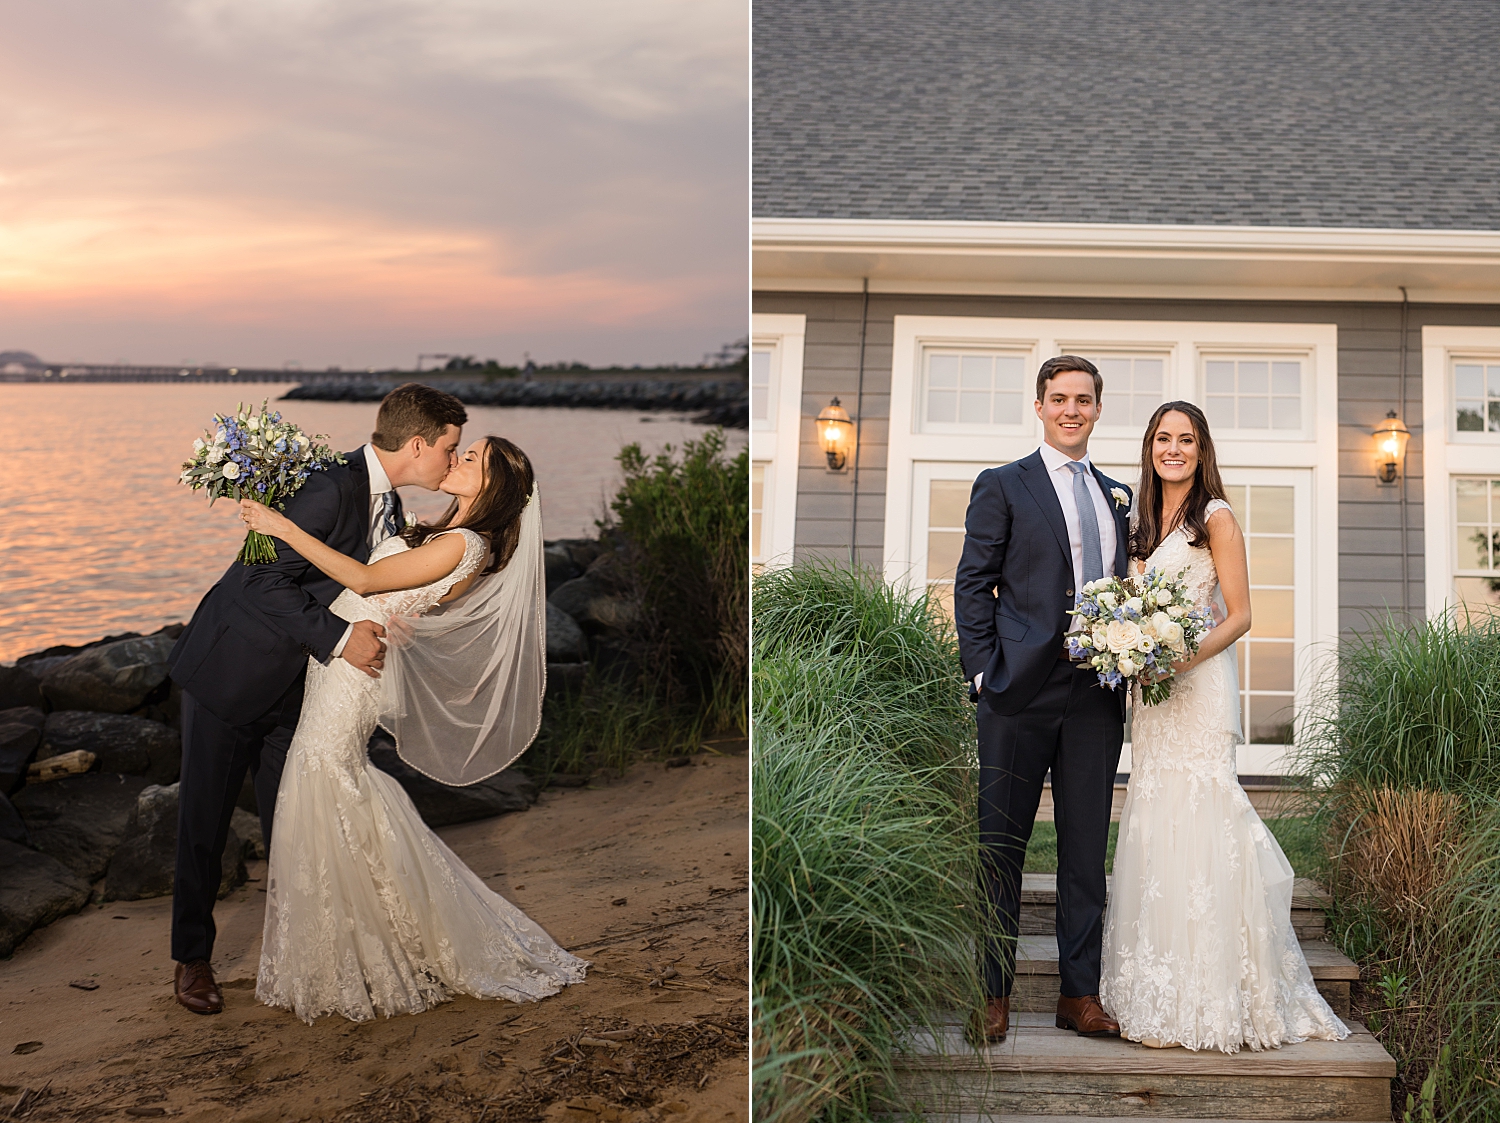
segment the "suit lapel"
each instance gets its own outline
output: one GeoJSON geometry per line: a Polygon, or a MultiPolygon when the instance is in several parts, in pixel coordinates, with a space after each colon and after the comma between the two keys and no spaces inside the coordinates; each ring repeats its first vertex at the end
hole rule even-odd
{"type": "Polygon", "coordinates": [[[1091,462],[1090,467],[1110,507],[1116,528],[1115,575],[1123,577],[1128,572],[1128,543],[1129,533],[1128,508],[1117,503],[1110,490],[1116,485],[1106,477],[1091,462]]]}
{"type": "Polygon", "coordinates": [[[354,486],[354,526],[358,533],[356,552],[357,560],[364,561],[367,557],[370,525],[370,488],[369,471],[363,446],[345,456],[354,486]]]}
{"type": "Polygon", "coordinates": [[[1035,452],[1018,462],[1025,472],[1022,478],[1027,488],[1042,511],[1070,568],[1072,564],[1072,553],[1063,512],[1054,487],[1039,452],[1035,452]]]}

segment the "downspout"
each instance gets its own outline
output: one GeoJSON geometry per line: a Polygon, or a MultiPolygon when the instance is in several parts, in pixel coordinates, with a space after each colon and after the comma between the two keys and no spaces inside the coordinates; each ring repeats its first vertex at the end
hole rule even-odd
{"type": "MultiPolygon", "coordinates": [[[[1402,608],[1404,617],[1410,615],[1409,587],[1410,571],[1408,524],[1407,450],[1403,449],[1399,498],[1401,538],[1400,548],[1402,567],[1402,608]]],[[[1409,301],[1406,286],[1400,286],[1402,297],[1400,324],[1399,369],[1399,415],[1403,423],[1406,423],[1407,400],[1408,329],[1409,301]]]]}
{"type": "Polygon", "coordinates": [[[857,518],[859,487],[859,459],[862,448],[861,431],[863,416],[863,391],[869,298],[868,277],[862,283],[862,309],[860,326],[857,377],[856,408],[854,413],[855,441],[852,468],[852,498],[850,528],[849,563],[852,569],[857,563],[857,518]]]}

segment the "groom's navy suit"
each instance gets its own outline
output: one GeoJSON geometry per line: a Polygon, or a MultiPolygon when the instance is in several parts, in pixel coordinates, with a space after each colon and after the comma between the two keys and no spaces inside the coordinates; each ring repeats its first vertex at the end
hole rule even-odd
{"type": "MultiPolygon", "coordinates": [[[[1051,770],[1058,852],[1056,929],[1062,994],[1073,997],[1098,994],[1105,890],[1104,866],[1114,781],[1123,739],[1124,694],[1099,687],[1095,674],[1064,659],[1063,639],[1074,618],[1067,615],[1077,600],[1073,559],[1064,512],[1040,452],[978,475],[966,514],[966,537],[954,584],[954,609],[964,673],[969,682],[983,672],[978,693],[979,821],[983,875],[992,913],[982,954],[987,993],[994,998],[1011,994],[1023,862],[1047,772],[1051,770]]],[[[1123,487],[1093,468],[1092,474],[1115,518],[1114,574],[1124,576],[1127,563],[1127,506],[1112,501],[1112,490],[1123,487]]]]}
{"type": "MultiPolygon", "coordinates": [[[[215,932],[212,911],[221,879],[221,862],[231,818],[247,769],[252,776],[266,847],[270,845],[275,801],[287,750],[299,717],[308,656],[327,662],[348,626],[327,608],[343,588],[278,540],[275,563],[249,566],[234,561],[200,603],[169,657],[172,678],[183,688],[183,744],[171,954],[177,962],[211,958],[215,932]]],[[[346,462],[312,474],[286,504],[285,513],[295,524],[335,549],[362,562],[367,559],[370,518],[370,475],[363,448],[345,455],[346,462]]]]}

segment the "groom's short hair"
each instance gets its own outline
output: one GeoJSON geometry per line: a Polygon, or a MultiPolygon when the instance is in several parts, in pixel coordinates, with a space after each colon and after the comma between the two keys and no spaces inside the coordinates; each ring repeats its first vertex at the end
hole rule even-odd
{"type": "Polygon", "coordinates": [[[461,401],[452,395],[432,387],[412,382],[395,388],[381,402],[371,443],[380,449],[393,452],[402,448],[415,436],[420,436],[427,445],[437,445],[449,425],[461,427],[467,422],[467,413],[461,401]]]}
{"type": "Polygon", "coordinates": [[[1095,365],[1085,358],[1073,355],[1060,355],[1047,360],[1041,367],[1037,378],[1036,389],[1036,401],[1044,401],[1047,382],[1062,373],[1074,370],[1092,375],[1096,403],[1102,397],[1103,381],[1102,376],[1095,365]]]}

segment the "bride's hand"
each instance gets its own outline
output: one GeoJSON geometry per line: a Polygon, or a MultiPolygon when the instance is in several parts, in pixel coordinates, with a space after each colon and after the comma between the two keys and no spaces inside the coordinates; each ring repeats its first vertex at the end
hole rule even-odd
{"type": "Polygon", "coordinates": [[[257,501],[242,498],[240,502],[241,518],[249,528],[264,534],[277,537],[284,537],[286,532],[295,526],[286,516],[257,501]]]}

